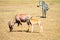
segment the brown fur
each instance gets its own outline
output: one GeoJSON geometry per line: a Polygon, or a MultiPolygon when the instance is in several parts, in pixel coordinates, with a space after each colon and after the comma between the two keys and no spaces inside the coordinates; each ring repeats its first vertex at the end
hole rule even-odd
{"type": "MultiPolygon", "coordinates": [[[[12,31],[13,27],[17,22],[18,26],[23,24],[21,23],[23,22],[27,22],[28,25],[31,24],[30,21],[30,19],[32,16],[25,14],[16,14],[15,19],[14,17],[13,21],[9,21],[9,23],[8,23],[10,31],[12,31]]],[[[29,30],[29,29],[28,28],[28,30],[29,30]]]]}

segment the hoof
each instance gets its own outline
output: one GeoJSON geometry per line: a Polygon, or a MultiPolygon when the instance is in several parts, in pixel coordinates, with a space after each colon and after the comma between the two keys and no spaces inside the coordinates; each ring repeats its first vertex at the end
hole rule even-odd
{"type": "Polygon", "coordinates": [[[47,18],[42,16],[41,16],[41,18],[47,18]]]}
{"type": "Polygon", "coordinates": [[[25,31],[28,32],[29,32],[29,30],[25,31]]]}
{"type": "Polygon", "coordinates": [[[12,32],[12,29],[9,31],[12,32]]]}

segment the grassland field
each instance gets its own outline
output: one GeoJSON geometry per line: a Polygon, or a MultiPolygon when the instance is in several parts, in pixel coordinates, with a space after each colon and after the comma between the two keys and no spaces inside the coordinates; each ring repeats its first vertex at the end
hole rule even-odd
{"type": "MultiPolygon", "coordinates": [[[[47,12],[47,18],[40,18],[41,14],[42,16],[42,10],[40,6],[38,9],[37,4],[39,0],[0,0],[0,40],[60,40],[60,0],[44,0],[48,5],[49,6],[49,10],[47,12]],[[21,26],[18,27],[17,24],[15,25],[13,30],[15,30],[13,32],[9,32],[8,23],[8,21],[12,20],[16,14],[28,14],[34,16],[39,16],[37,18],[41,19],[43,28],[43,33],[39,33],[39,29],[38,25],[35,25],[34,28],[34,32],[33,33],[27,32],[22,32],[18,31],[21,30],[21,26]]],[[[27,30],[27,26],[28,27],[26,23],[23,23],[23,30],[27,30]]],[[[31,28],[30,26],[30,30],[31,32],[31,28]]]]}

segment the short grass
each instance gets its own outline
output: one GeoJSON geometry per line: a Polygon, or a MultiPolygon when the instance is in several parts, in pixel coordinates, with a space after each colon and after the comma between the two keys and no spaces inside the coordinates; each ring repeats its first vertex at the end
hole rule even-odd
{"type": "MultiPolygon", "coordinates": [[[[45,0],[49,7],[49,10],[47,12],[47,18],[40,18],[39,16],[41,16],[42,15],[42,11],[40,6],[39,9],[37,6],[38,0],[25,0],[27,1],[23,0],[0,0],[0,40],[60,40],[60,0],[45,0]],[[37,18],[41,19],[42,20],[42,24],[44,32],[43,33],[39,33],[39,29],[38,25],[35,25],[34,28],[35,28],[33,33],[27,32],[23,31],[25,32],[20,32],[21,28],[21,26],[18,27],[16,24],[14,27],[14,32],[9,32],[8,23],[8,21],[12,20],[16,14],[27,14],[35,16],[38,16],[37,18]]],[[[23,23],[23,30],[27,30],[27,26],[28,28],[27,24],[23,23]]],[[[31,28],[30,26],[30,30],[31,32],[31,28]]]]}

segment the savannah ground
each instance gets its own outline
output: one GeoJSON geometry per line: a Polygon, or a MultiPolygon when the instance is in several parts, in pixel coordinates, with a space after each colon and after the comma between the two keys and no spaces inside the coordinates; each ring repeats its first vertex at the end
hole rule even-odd
{"type": "MultiPolygon", "coordinates": [[[[38,8],[37,6],[38,0],[0,0],[0,40],[60,40],[60,0],[45,0],[45,1],[48,5],[49,6],[49,10],[47,12],[47,18],[40,18],[40,17],[42,14],[41,7],[38,8]],[[43,32],[43,33],[40,32],[39,34],[39,29],[38,25],[35,25],[34,29],[35,28],[33,33],[29,32],[24,32],[26,31],[20,32],[21,28],[22,29],[20,25],[18,28],[17,23],[14,27],[13,32],[9,32],[8,23],[8,21],[12,20],[16,14],[28,14],[34,16],[39,16],[37,18],[41,19],[42,20],[43,32]]],[[[23,23],[23,30],[27,30],[27,26],[28,27],[26,23],[23,23]]],[[[30,26],[30,30],[31,32],[31,28],[30,26]]]]}

